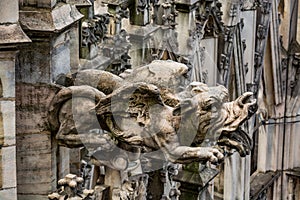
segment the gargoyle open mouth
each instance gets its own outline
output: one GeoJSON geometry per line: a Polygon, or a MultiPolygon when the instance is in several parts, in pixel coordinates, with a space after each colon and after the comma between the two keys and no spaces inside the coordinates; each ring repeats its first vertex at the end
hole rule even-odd
{"type": "Polygon", "coordinates": [[[241,157],[246,157],[244,156],[249,155],[253,147],[252,142],[252,140],[246,132],[239,128],[235,131],[231,132],[222,132],[221,135],[218,140],[217,143],[219,146],[223,147],[225,146],[231,148],[229,149],[233,149],[237,150],[241,157]]]}
{"type": "Polygon", "coordinates": [[[253,92],[246,92],[231,103],[227,104],[228,108],[228,117],[226,121],[220,136],[217,142],[219,146],[226,146],[232,149],[236,149],[239,153],[241,157],[245,157],[245,156],[250,154],[252,147],[252,141],[248,134],[240,128],[244,121],[248,119],[256,112],[257,108],[256,99],[253,99],[253,92]]]}

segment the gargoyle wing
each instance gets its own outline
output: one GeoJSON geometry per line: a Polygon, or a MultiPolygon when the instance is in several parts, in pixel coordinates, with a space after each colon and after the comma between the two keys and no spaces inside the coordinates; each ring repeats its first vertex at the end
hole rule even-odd
{"type": "Polygon", "coordinates": [[[169,60],[166,61],[162,60],[156,60],[151,63],[145,66],[140,67],[133,70],[128,70],[121,74],[120,75],[125,81],[133,83],[142,82],[156,85],[160,90],[162,98],[165,104],[169,106],[174,107],[179,103],[179,99],[175,95],[180,92],[187,86],[188,82],[188,68],[186,65],[169,60]]]}
{"type": "Polygon", "coordinates": [[[120,140],[125,142],[130,143],[138,144],[142,139],[141,137],[134,128],[136,124],[141,123],[146,124],[149,119],[148,113],[148,108],[153,105],[158,104],[163,105],[159,89],[154,85],[140,82],[142,83],[128,83],[121,87],[117,89],[112,93],[101,99],[97,105],[95,109],[98,116],[99,116],[100,122],[104,122],[104,124],[101,123],[104,129],[112,133],[114,137],[116,137],[120,140]],[[124,128],[123,123],[126,119],[126,126],[131,128],[124,128]]]}

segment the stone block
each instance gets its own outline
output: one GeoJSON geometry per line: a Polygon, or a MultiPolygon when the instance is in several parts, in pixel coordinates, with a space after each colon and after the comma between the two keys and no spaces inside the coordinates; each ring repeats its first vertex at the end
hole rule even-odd
{"type": "Polygon", "coordinates": [[[27,31],[41,31],[41,34],[43,31],[50,32],[59,32],[71,25],[82,18],[83,16],[76,8],[74,5],[64,4],[59,4],[61,5],[55,7],[53,10],[37,9],[30,11],[27,10],[25,11],[20,10],[19,14],[21,24],[23,29],[27,31]]]}
{"type": "Polygon", "coordinates": [[[21,135],[17,137],[18,142],[18,146],[17,151],[18,151],[18,155],[31,155],[36,153],[37,152],[40,154],[47,154],[51,153],[51,137],[50,132],[40,132],[42,133],[31,134],[27,134],[21,135]]]}
{"type": "Polygon", "coordinates": [[[233,0],[229,1],[225,0],[220,0],[220,1],[222,4],[221,10],[223,13],[222,18],[222,22],[224,22],[224,25],[228,26],[232,26],[237,25],[240,21],[240,13],[241,11],[240,6],[240,1],[238,0],[233,0]],[[235,12],[234,14],[232,13],[235,12]]]}
{"type": "Polygon", "coordinates": [[[4,147],[1,149],[2,157],[2,180],[2,188],[12,188],[17,186],[16,177],[16,147],[14,146],[10,146],[12,147],[4,147]]]}
{"type": "Polygon", "coordinates": [[[2,117],[3,129],[4,142],[4,146],[16,145],[15,144],[15,135],[16,137],[15,128],[15,102],[13,101],[2,101],[0,102],[0,106],[2,117]]]}
{"type": "MultiPolygon", "coordinates": [[[[23,31],[21,28],[19,24],[1,24],[0,22],[0,45],[9,45],[18,43],[31,42],[31,41],[23,31]]],[[[7,8],[5,7],[4,7],[5,9],[7,8]]]]}
{"type": "Polygon", "coordinates": [[[18,199],[21,200],[48,200],[48,199],[47,195],[32,195],[18,194],[18,199]]]}
{"type": "Polygon", "coordinates": [[[70,72],[70,62],[71,58],[70,51],[70,36],[69,31],[66,31],[61,34],[52,41],[52,45],[51,62],[51,81],[54,82],[56,81],[58,76],[62,74],[66,74],[70,72]]]}
{"type": "Polygon", "coordinates": [[[70,173],[74,174],[79,175],[81,162],[80,148],[72,148],[74,149],[69,149],[70,151],[70,173]]]}
{"type": "MultiPolygon", "coordinates": [[[[55,190],[57,188],[52,188],[50,184],[48,183],[43,183],[33,184],[29,183],[31,184],[18,184],[18,194],[24,195],[28,194],[33,196],[38,195],[44,195],[46,198],[48,194],[52,192],[51,191],[55,190]],[[31,195],[34,194],[36,195],[31,195]]],[[[37,200],[34,198],[32,198],[32,200],[37,200]]]]}
{"type": "Polygon", "coordinates": [[[59,162],[58,170],[59,174],[58,175],[58,179],[64,178],[66,175],[70,173],[70,149],[65,147],[60,146],[59,149],[59,162]]]}
{"type": "MultiPolygon", "coordinates": [[[[1,51],[0,54],[0,67],[1,65],[0,72],[0,80],[2,88],[0,96],[8,98],[15,97],[15,70],[16,52],[14,51],[1,51]]],[[[1,27],[0,30],[1,32],[1,27]]]]}
{"type": "MultiPolygon", "coordinates": [[[[247,73],[245,78],[246,80],[246,82],[251,82],[252,79],[253,81],[254,75],[254,68],[250,66],[254,66],[255,58],[254,60],[255,54],[255,40],[249,40],[247,39],[245,40],[246,48],[244,52],[244,63],[247,63],[248,65],[248,73],[247,73]]],[[[249,10],[251,11],[247,11],[241,12],[241,15],[244,20],[245,25],[241,33],[242,34],[242,38],[254,38],[256,33],[256,11],[249,10]]]]}
{"type": "Polygon", "coordinates": [[[44,170],[31,171],[27,171],[25,170],[21,172],[18,172],[18,181],[18,185],[26,185],[28,184],[37,185],[41,183],[51,183],[53,179],[51,179],[51,174],[50,176],[49,171],[44,169],[44,170]]]}
{"type": "Polygon", "coordinates": [[[30,83],[50,83],[50,65],[51,59],[50,55],[51,51],[51,46],[48,41],[45,41],[41,42],[36,42],[26,45],[25,45],[20,48],[19,59],[20,64],[16,68],[16,81],[20,81],[30,83]]]}
{"type": "Polygon", "coordinates": [[[72,27],[69,32],[70,42],[70,66],[72,73],[77,72],[80,64],[79,57],[79,45],[80,47],[79,40],[79,25],[77,21],[72,27]]]}
{"type": "Polygon", "coordinates": [[[3,23],[16,23],[18,20],[18,0],[1,0],[0,3],[0,24],[3,23]]]}
{"type": "Polygon", "coordinates": [[[0,199],[3,200],[17,200],[17,189],[15,188],[11,188],[7,189],[4,189],[0,190],[0,199]]]}
{"type": "Polygon", "coordinates": [[[206,83],[209,86],[215,86],[217,82],[217,63],[218,55],[217,51],[218,47],[218,39],[216,38],[208,38],[201,40],[201,45],[204,49],[204,53],[203,51],[204,57],[204,61],[202,67],[202,81],[206,83]]]}
{"type": "MultiPolygon", "coordinates": [[[[17,81],[20,81],[30,83],[52,83],[56,81],[58,75],[62,74],[66,74],[70,72],[70,68],[71,58],[72,57],[70,48],[70,31],[66,31],[55,37],[49,41],[37,42],[31,43],[29,46],[25,45],[21,50],[19,55],[19,59],[21,64],[17,68],[17,81]]],[[[77,65],[79,61],[79,55],[77,55],[77,65]]]]}
{"type": "Polygon", "coordinates": [[[192,5],[196,4],[199,0],[175,0],[176,5],[177,4],[188,5],[192,5]]]}
{"type": "Polygon", "coordinates": [[[43,8],[52,8],[56,5],[57,1],[58,0],[22,0],[20,3],[21,10],[23,6],[27,6],[43,8]]]}
{"type": "Polygon", "coordinates": [[[18,135],[29,133],[29,134],[36,133],[40,133],[44,131],[49,131],[48,120],[48,112],[49,106],[55,94],[59,89],[58,87],[46,84],[34,84],[36,85],[22,83],[18,83],[16,89],[17,93],[16,102],[16,129],[18,135]]]}
{"type": "Polygon", "coordinates": [[[56,186],[56,161],[53,155],[55,147],[52,146],[53,142],[51,139],[51,132],[39,132],[41,133],[28,134],[30,133],[17,135],[17,161],[18,167],[17,171],[18,189],[18,194],[43,194],[45,195],[52,191],[56,186]]]}

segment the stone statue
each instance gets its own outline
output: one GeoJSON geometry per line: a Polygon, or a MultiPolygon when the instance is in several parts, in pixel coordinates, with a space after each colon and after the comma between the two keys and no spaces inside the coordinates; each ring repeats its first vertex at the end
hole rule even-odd
{"type": "Polygon", "coordinates": [[[257,101],[251,99],[252,93],[246,92],[235,100],[228,103],[228,91],[224,86],[209,87],[205,84],[198,82],[188,83],[188,69],[185,65],[171,61],[154,61],[150,64],[133,70],[125,71],[120,77],[101,70],[84,70],[68,78],[72,79],[71,84],[65,86],[58,92],[52,102],[49,113],[49,121],[58,141],[68,147],[76,147],[85,146],[89,149],[93,149],[99,157],[99,160],[108,160],[112,162],[106,164],[119,169],[126,169],[132,156],[128,156],[121,151],[131,152],[135,155],[145,154],[157,151],[162,158],[174,163],[206,162],[219,163],[224,159],[224,155],[228,149],[236,149],[242,157],[250,153],[251,145],[251,139],[239,127],[252,113],[257,101]],[[211,141],[212,146],[201,146],[204,140],[211,141]],[[122,163],[123,168],[117,163],[122,163]]]}

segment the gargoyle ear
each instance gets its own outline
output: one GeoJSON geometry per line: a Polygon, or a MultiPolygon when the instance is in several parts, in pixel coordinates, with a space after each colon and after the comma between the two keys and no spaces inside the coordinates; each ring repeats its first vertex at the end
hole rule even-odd
{"type": "Polygon", "coordinates": [[[207,85],[203,83],[199,82],[193,82],[189,85],[192,87],[191,92],[192,95],[194,96],[198,94],[203,92],[207,92],[209,89],[207,85]]]}
{"type": "Polygon", "coordinates": [[[182,101],[181,100],[180,104],[177,105],[173,111],[173,115],[175,116],[179,116],[185,113],[186,113],[191,110],[193,106],[192,105],[192,100],[190,99],[186,99],[182,101]]]}

